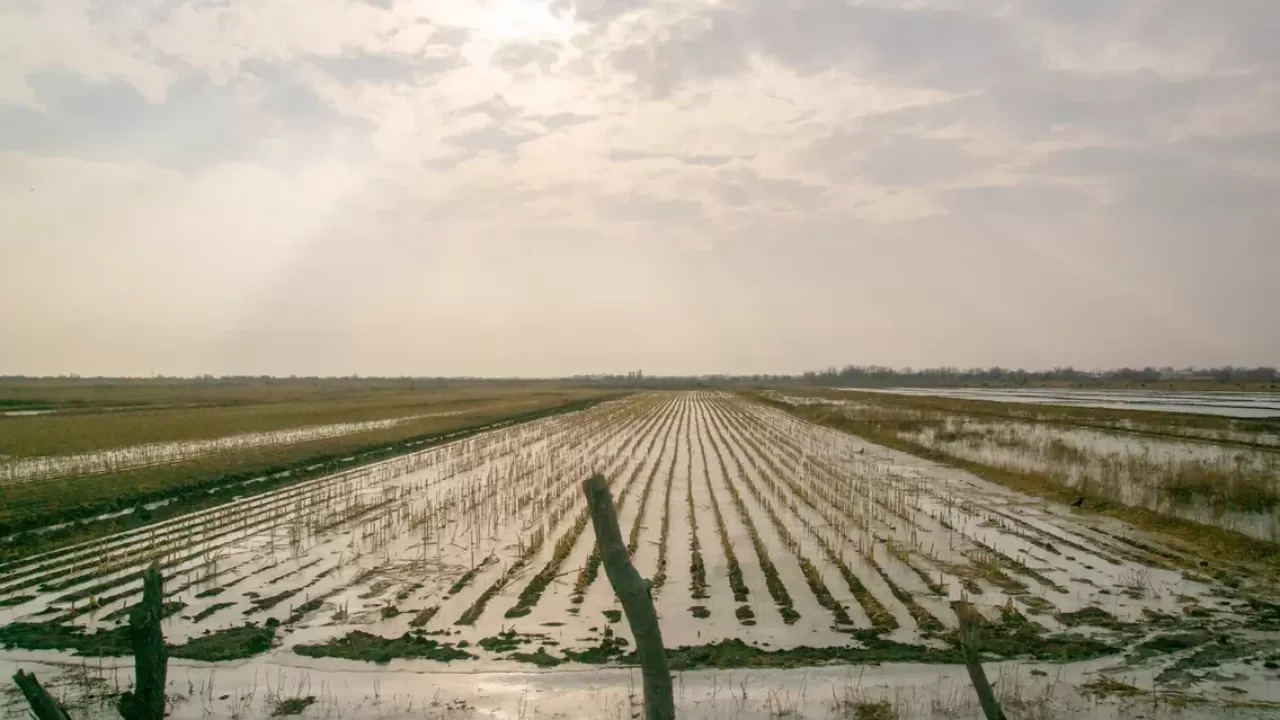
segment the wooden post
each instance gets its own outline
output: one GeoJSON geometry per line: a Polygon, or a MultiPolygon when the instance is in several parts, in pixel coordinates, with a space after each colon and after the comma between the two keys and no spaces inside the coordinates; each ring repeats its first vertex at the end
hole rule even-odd
{"type": "Polygon", "coordinates": [[[33,674],[27,674],[22,670],[18,670],[13,679],[30,705],[32,712],[37,720],[70,720],[68,715],[60,704],[45,691],[33,674]]]}
{"type": "Polygon", "coordinates": [[[675,712],[670,672],[655,608],[653,604],[649,585],[632,565],[619,527],[610,492],[603,476],[595,475],[584,482],[583,486],[591,516],[598,546],[607,577],[625,612],[635,640],[642,671],[646,720],[674,720],[675,712]]]}
{"type": "Polygon", "coordinates": [[[125,691],[118,702],[118,710],[125,720],[162,720],[165,713],[165,697],[167,666],[167,651],[161,629],[161,622],[163,610],[163,581],[157,563],[153,563],[143,576],[143,599],[131,612],[129,618],[130,637],[135,655],[135,688],[133,692],[125,691]]]}
{"type": "Polygon", "coordinates": [[[1005,720],[1005,716],[1000,708],[991,685],[987,679],[975,646],[974,628],[971,615],[972,610],[967,602],[959,601],[954,604],[960,624],[961,636],[961,649],[967,671],[978,696],[981,707],[987,720],[1005,720]]]}

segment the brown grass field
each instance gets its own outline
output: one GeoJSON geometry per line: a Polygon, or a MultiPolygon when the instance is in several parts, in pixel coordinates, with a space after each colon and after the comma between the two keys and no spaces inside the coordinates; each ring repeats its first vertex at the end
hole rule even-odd
{"type": "Polygon", "coordinates": [[[110,450],[149,443],[190,441],[327,424],[410,418],[400,424],[309,441],[263,445],[115,472],[0,484],[0,536],[15,535],[0,545],[0,558],[19,556],[97,537],[224,501],[238,494],[255,493],[405,450],[405,443],[427,441],[443,435],[577,407],[607,395],[602,390],[576,388],[549,382],[470,382],[436,383],[414,380],[359,379],[133,380],[7,380],[0,381],[0,410],[27,409],[52,410],[47,414],[0,416],[0,462],[110,450]],[[289,476],[244,485],[244,481],[289,470],[289,476]],[[54,532],[30,532],[61,523],[73,523],[54,532]],[[124,516],[96,521],[92,517],[123,511],[124,516]],[[134,511],[140,504],[166,503],[148,511],[134,511]]]}

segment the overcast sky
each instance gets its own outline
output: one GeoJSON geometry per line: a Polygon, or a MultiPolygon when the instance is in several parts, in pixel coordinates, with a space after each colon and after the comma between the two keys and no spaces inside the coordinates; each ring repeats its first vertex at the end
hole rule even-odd
{"type": "Polygon", "coordinates": [[[1025,367],[1280,363],[1280,15],[1276,0],[863,0],[363,0],[7,0],[0,4],[0,373],[553,375],[643,368],[647,373],[788,372],[846,363],[1025,367]]]}

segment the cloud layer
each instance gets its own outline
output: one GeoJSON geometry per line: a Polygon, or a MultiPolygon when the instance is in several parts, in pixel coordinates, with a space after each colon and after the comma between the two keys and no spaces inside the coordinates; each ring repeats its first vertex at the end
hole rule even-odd
{"type": "Polygon", "coordinates": [[[832,364],[1084,366],[1280,363],[1280,340],[1273,315],[1280,291],[1280,18],[1271,0],[1192,4],[1170,0],[1027,0],[999,6],[953,0],[459,0],[225,0],[109,2],[20,0],[0,8],[0,331],[0,373],[559,374],[644,368],[647,373],[788,372],[832,364]]]}

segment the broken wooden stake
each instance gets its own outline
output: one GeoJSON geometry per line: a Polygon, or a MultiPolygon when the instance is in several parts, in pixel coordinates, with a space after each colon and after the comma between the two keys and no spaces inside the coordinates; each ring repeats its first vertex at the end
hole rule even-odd
{"type": "Polygon", "coordinates": [[[959,601],[953,604],[960,624],[961,640],[961,649],[967,671],[978,696],[981,707],[987,720],[1006,720],[1000,707],[980,661],[975,644],[974,627],[971,614],[972,610],[967,602],[959,601]]]}
{"type": "Polygon", "coordinates": [[[30,706],[33,714],[37,720],[70,720],[69,716],[58,701],[48,694],[39,683],[34,674],[27,674],[22,670],[18,670],[13,679],[30,706]]]}
{"type": "Polygon", "coordinates": [[[625,612],[636,642],[636,651],[642,669],[645,714],[646,720],[674,720],[675,716],[671,677],[649,583],[643,579],[631,563],[619,526],[611,496],[604,477],[596,474],[584,482],[583,486],[606,575],[625,612]]]}
{"type": "Polygon", "coordinates": [[[163,580],[157,564],[153,563],[143,576],[143,597],[140,603],[134,607],[129,616],[129,630],[135,658],[135,691],[125,691],[118,703],[118,710],[125,720],[161,720],[164,716],[167,667],[167,651],[161,629],[161,621],[163,614],[163,580]]]}

